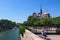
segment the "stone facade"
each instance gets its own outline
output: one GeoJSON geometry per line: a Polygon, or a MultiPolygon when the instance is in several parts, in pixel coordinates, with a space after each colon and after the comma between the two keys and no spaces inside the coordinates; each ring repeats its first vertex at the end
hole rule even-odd
{"type": "Polygon", "coordinates": [[[42,8],[41,8],[39,13],[38,14],[34,12],[32,16],[33,16],[39,19],[46,18],[50,17],[50,13],[46,12],[48,11],[42,12],[42,8]]]}

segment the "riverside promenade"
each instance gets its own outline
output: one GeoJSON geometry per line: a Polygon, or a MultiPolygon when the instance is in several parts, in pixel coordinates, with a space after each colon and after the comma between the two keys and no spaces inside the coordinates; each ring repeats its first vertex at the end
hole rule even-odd
{"type": "Polygon", "coordinates": [[[60,35],[47,35],[49,39],[50,38],[52,40],[60,40],[60,35]]]}
{"type": "MultiPolygon", "coordinates": [[[[21,40],[45,40],[41,38],[41,34],[39,34],[37,35],[28,30],[25,30],[25,32],[23,38],[20,34],[21,38],[21,40]]],[[[60,40],[60,35],[54,35],[50,34],[52,35],[47,35],[47,39],[48,38],[52,40],[60,40]]]]}
{"type": "Polygon", "coordinates": [[[30,31],[29,30],[25,30],[25,32],[23,38],[20,34],[21,40],[45,40],[41,38],[37,35],[36,35],[30,31]]]}
{"type": "MultiPolygon", "coordinates": [[[[47,35],[47,39],[48,38],[51,40],[60,40],[60,35],[47,35]]],[[[38,36],[40,36],[39,34],[38,36]]]]}

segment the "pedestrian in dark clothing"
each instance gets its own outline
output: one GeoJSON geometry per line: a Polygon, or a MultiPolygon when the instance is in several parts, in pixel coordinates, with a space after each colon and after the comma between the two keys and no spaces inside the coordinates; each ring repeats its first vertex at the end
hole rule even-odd
{"type": "Polygon", "coordinates": [[[44,33],[44,29],[41,33],[42,37],[43,35],[45,40],[47,36],[46,33],[45,31],[44,33]]]}

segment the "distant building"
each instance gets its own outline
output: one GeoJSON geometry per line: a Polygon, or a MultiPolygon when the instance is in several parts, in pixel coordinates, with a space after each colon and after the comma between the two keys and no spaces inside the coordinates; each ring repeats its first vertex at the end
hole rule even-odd
{"type": "Polygon", "coordinates": [[[21,24],[22,23],[16,23],[16,25],[18,28],[21,24]]]}
{"type": "Polygon", "coordinates": [[[37,16],[37,13],[34,12],[32,16],[33,16],[39,19],[48,18],[50,17],[50,13],[48,13],[48,11],[43,12],[41,7],[40,10],[40,11],[37,16]]]}

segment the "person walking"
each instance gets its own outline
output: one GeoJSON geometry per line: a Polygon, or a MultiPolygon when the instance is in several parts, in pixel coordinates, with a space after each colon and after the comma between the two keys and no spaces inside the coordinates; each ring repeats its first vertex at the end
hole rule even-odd
{"type": "Polygon", "coordinates": [[[42,37],[43,35],[45,40],[47,36],[45,31],[44,29],[41,33],[42,37]]]}

